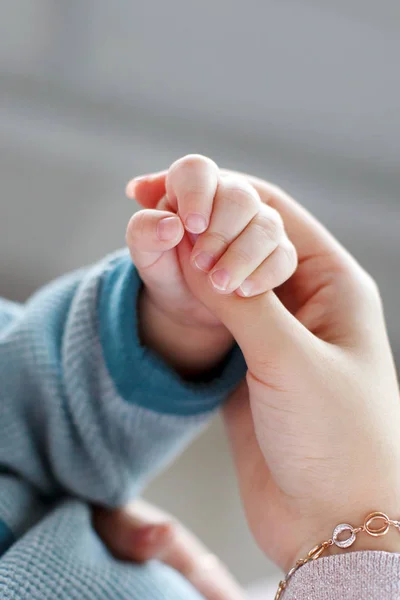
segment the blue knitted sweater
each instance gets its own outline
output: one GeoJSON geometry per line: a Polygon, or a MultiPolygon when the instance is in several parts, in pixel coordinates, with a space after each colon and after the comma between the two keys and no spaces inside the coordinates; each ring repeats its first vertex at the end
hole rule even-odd
{"type": "Polygon", "coordinates": [[[143,566],[120,562],[111,555],[92,529],[88,504],[92,502],[117,507],[141,493],[147,481],[168,463],[204,426],[213,412],[245,373],[245,364],[239,351],[233,351],[219,377],[210,383],[191,384],[184,381],[160,359],[141,345],[138,336],[136,307],[141,281],[126,252],[119,252],[93,267],[66,276],[38,292],[23,307],[0,299],[0,599],[5,600],[45,600],[50,599],[103,600],[196,600],[200,596],[177,572],[155,561],[143,566]]]}

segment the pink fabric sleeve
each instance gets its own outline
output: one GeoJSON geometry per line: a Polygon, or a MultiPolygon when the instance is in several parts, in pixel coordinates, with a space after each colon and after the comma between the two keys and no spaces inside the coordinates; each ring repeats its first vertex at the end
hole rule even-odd
{"type": "Polygon", "coordinates": [[[400,554],[374,551],[363,551],[322,558],[303,566],[295,573],[283,595],[282,600],[400,600],[400,554]]]}

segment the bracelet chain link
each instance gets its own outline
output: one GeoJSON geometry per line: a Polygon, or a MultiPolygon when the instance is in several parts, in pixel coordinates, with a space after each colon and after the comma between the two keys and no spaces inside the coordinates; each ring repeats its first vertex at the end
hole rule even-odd
{"type": "Polygon", "coordinates": [[[332,538],[315,546],[304,559],[299,559],[286,575],[285,579],[280,582],[278,590],[274,600],[281,600],[284,592],[291,578],[300,567],[321,557],[328,547],[335,545],[339,548],[346,549],[353,545],[356,540],[358,534],[363,532],[374,537],[380,537],[386,535],[389,531],[391,527],[395,527],[400,533],[400,521],[391,520],[385,513],[379,512],[373,512],[366,517],[363,525],[355,528],[348,524],[343,523],[337,526],[333,531],[332,538]],[[338,537],[345,533],[350,534],[344,539],[338,537]],[[376,521],[382,522],[381,526],[376,526],[376,521]]]}

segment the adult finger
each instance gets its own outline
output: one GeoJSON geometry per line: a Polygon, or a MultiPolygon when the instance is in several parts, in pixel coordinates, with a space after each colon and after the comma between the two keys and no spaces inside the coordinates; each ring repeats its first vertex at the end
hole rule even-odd
{"type": "Polygon", "coordinates": [[[256,540],[261,544],[260,531],[260,524],[264,522],[267,508],[265,502],[260,502],[260,494],[264,497],[269,497],[268,493],[271,486],[271,475],[256,437],[254,422],[249,399],[248,385],[244,381],[232,394],[223,407],[222,413],[237,476],[240,493],[250,527],[256,540]]]}
{"type": "Polygon", "coordinates": [[[134,198],[143,208],[155,208],[160,200],[166,194],[165,179],[166,181],[167,170],[137,177],[129,181],[125,190],[127,197],[133,200],[134,198]]]}

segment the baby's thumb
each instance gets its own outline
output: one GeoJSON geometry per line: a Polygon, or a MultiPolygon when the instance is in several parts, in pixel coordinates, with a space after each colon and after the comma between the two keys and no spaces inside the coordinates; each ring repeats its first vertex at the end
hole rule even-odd
{"type": "Polygon", "coordinates": [[[185,278],[193,293],[229,330],[241,348],[250,372],[254,377],[271,386],[279,386],[280,373],[283,377],[287,371],[287,367],[295,365],[300,354],[304,356],[304,352],[309,346],[313,336],[282,304],[274,292],[269,292],[250,298],[243,298],[236,295],[222,295],[214,291],[208,280],[207,275],[194,267],[190,260],[190,244],[184,238],[178,248],[182,268],[185,278]]]}
{"type": "Polygon", "coordinates": [[[175,247],[183,237],[184,233],[183,226],[178,216],[167,211],[155,210],[142,210],[134,214],[127,227],[126,240],[133,260],[138,269],[147,269],[154,264],[163,253],[175,247]]]}

